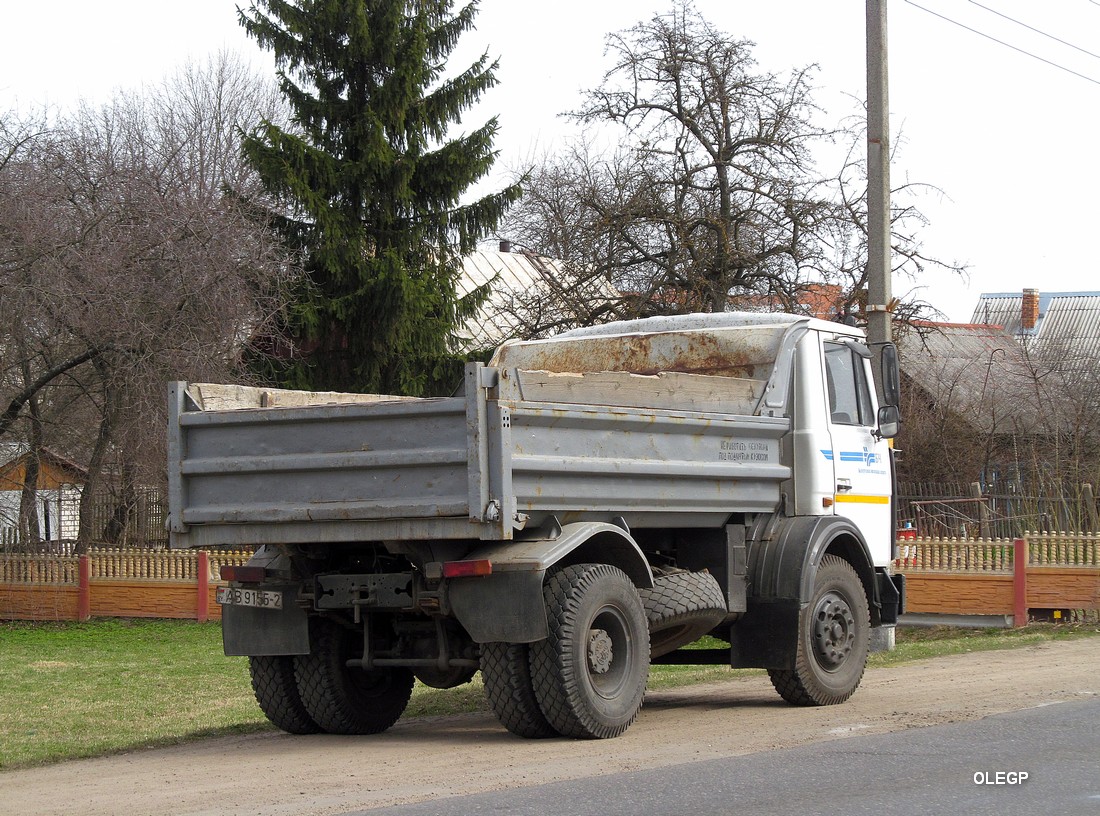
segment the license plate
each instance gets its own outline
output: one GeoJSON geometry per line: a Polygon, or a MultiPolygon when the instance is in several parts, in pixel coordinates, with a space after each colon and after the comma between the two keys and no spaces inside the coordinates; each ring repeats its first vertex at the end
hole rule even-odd
{"type": "Polygon", "coordinates": [[[274,609],[282,609],[283,593],[278,591],[269,591],[230,587],[218,587],[216,594],[216,600],[220,605],[241,606],[274,609]]]}

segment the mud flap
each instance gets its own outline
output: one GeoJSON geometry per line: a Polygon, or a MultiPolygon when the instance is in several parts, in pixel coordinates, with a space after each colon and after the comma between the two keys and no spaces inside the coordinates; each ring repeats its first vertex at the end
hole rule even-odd
{"type": "Polygon", "coordinates": [[[876,582],[878,601],[880,607],[879,614],[881,625],[896,625],[899,615],[905,612],[905,574],[890,575],[879,569],[876,573],[876,582]]]}
{"type": "Polygon", "coordinates": [[[730,666],[738,668],[794,669],[799,631],[799,617],[802,605],[797,599],[776,599],[763,601],[749,601],[747,612],[730,629],[731,650],[730,655],[730,666]]]}
{"type": "Polygon", "coordinates": [[[488,576],[452,579],[448,584],[448,601],[453,612],[474,641],[481,643],[491,642],[528,643],[543,639],[549,634],[542,590],[544,571],[512,571],[496,573],[488,576]]]}
{"type": "Polygon", "coordinates": [[[266,656],[308,654],[310,650],[307,612],[297,604],[297,585],[290,587],[265,587],[265,589],[279,589],[283,594],[282,609],[270,609],[231,605],[222,605],[222,624],[224,653],[228,656],[266,656]]]}

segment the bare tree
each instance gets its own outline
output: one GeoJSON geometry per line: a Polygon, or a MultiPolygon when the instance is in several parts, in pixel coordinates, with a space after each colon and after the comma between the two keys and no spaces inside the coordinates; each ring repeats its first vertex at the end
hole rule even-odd
{"type": "MultiPolygon", "coordinates": [[[[837,309],[839,315],[856,315],[862,312],[868,283],[868,244],[866,138],[866,114],[862,112],[858,116],[849,118],[838,131],[841,143],[847,146],[841,168],[825,184],[835,208],[834,217],[822,221],[817,237],[822,247],[810,265],[817,278],[840,286],[842,297],[837,309]]],[[[918,199],[926,195],[942,196],[943,192],[932,184],[905,182],[891,188],[891,255],[895,279],[906,278],[918,285],[929,269],[945,270],[963,276],[967,268],[956,260],[948,261],[930,256],[925,251],[919,234],[929,221],[917,205],[918,199]]],[[[893,304],[895,321],[903,324],[926,320],[937,312],[932,305],[915,296],[910,296],[893,304]]],[[[891,139],[893,159],[905,142],[900,132],[891,139]]]]}
{"type": "MultiPolygon", "coordinates": [[[[807,292],[820,292],[822,283],[835,287],[833,310],[838,318],[859,315],[866,286],[867,226],[863,120],[828,129],[814,124],[819,115],[812,98],[813,65],[782,75],[760,71],[752,58],[752,42],[734,39],[710,25],[686,2],[678,2],[671,11],[607,38],[613,66],[572,117],[588,126],[585,139],[557,155],[547,156],[523,172],[525,195],[508,220],[507,235],[523,247],[563,260],[574,279],[587,275],[613,282],[626,294],[607,311],[625,317],[658,312],[719,311],[729,308],[804,310],[807,292]],[[833,176],[820,174],[813,157],[839,140],[850,148],[833,176]]],[[[911,202],[921,187],[907,184],[895,191],[893,219],[895,271],[917,279],[931,264],[961,271],[958,264],[940,262],[924,255],[918,237],[925,218],[911,202]]],[[[902,320],[928,314],[929,305],[912,299],[897,310],[902,320]]]]}
{"type": "Polygon", "coordinates": [[[102,534],[91,528],[91,504],[107,473],[117,478],[126,505],[133,483],[155,484],[163,480],[164,382],[177,378],[226,378],[238,375],[239,350],[245,337],[261,331],[283,304],[283,284],[293,272],[283,249],[243,201],[259,189],[240,157],[239,134],[261,114],[275,116],[277,111],[263,106],[277,97],[225,55],[200,68],[190,67],[148,94],[123,94],[103,108],[82,107],[44,131],[6,116],[0,153],[10,158],[0,169],[0,275],[3,371],[22,375],[4,377],[0,432],[9,432],[28,405],[41,405],[46,433],[89,466],[81,511],[81,542],[102,534]]]}
{"type": "Polygon", "coordinates": [[[998,327],[919,323],[907,327],[899,345],[907,383],[903,391],[905,424],[898,439],[900,479],[907,482],[972,483],[1053,497],[1072,496],[1080,484],[1096,484],[1100,474],[1097,464],[1100,453],[1100,413],[1096,408],[1097,361],[1072,342],[1021,344],[998,327]]]}
{"type": "Polygon", "coordinates": [[[509,229],[540,251],[573,250],[578,233],[591,248],[588,262],[637,297],[629,311],[723,311],[737,293],[769,294],[799,285],[804,267],[819,250],[813,238],[833,210],[812,170],[811,144],[828,135],[814,125],[809,67],[784,76],[757,70],[748,41],[732,39],[706,22],[689,4],[681,3],[672,10],[607,38],[612,65],[599,88],[588,93],[573,117],[582,123],[604,126],[599,135],[606,138],[609,128],[618,129],[623,146],[602,155],[584,147],[535,169],[527,184],[528,194],[509,229]],[[557,223],[547,231],[551,240],[538,240],[537,222],[557,223]]]}

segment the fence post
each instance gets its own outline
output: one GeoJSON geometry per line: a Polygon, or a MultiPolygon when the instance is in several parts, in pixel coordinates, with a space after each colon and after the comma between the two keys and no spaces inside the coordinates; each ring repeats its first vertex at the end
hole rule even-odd
{"type": "Polygon", "coordinates": [[[1014,614],[1013,627],[1025,627],[1028,622],[1027,589],[1028,543],[1025,538],[1016,538],[1014,542],[1014,556],[1013,560],[1014,582],[1014,614]]]}
{"type": "Polygon", "coordinates": [[[199,550],[197,557],[197,598],[196,615],[198,622],[206,622],[209,618],[209,552],[199,550]]]}
{"type": "Polygon", "coordinates": [[[86,553],[78,557],[78,585],[77,608],[77,619],[81,622],[89,620],[91,616],[90,611],[90,559],[86,553]]]}

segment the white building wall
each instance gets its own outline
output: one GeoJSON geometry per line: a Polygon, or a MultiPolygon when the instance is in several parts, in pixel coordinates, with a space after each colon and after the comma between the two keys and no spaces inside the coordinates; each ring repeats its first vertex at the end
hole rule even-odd
{"type": "MultiPolygon", "coordinates": [[[[76,539],[79,525],[79,513],[80,489],[75,486],[64,486],[55,490],[38,490],[38,505],[39,527],[43,540],[55,541],[76,539]]],[[[18,530],[21,490],[0,491],[0,529],[18,530]]]]}

